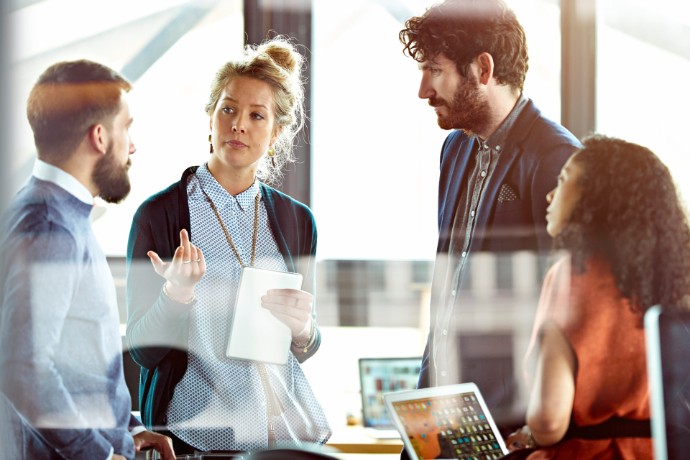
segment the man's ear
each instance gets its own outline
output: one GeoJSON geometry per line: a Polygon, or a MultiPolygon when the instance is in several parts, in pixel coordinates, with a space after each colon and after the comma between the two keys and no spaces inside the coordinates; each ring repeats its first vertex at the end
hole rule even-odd
{"type": "Polygon", "coordinates": [[[477,56],[476,60],[478,69],[479,77],[479,82],[486,86],[493,77],[494,65],[493,57],[488,52],[483,52],[477,56]]]}
{"type": "Polygon", "coordinates": [[[89,128],[88,133],[88,139],[90,144],[93,149],[103,154],[107,153],[108,134],[106,128],[101,124],[95,124],[89,128]]]}

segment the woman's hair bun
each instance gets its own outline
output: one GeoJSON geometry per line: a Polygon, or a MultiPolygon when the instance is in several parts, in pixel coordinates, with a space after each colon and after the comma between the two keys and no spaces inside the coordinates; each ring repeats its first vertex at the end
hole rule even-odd
{"type": "Polygon", "coordinates": [[[257,51],[268,55],[276,64],[290,73],[294,73],[299,70],[302,58],[300,54],[296,52],[294,46],[285,39],[274,39],[261,45],[257,51]]]}

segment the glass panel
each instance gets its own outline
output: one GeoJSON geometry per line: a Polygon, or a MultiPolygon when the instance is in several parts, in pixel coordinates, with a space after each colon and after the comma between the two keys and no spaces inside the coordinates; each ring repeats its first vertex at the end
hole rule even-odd
{"type": "Polygon", "coordinates": [[[662,0],[652,3],[635,0],[620,0],[612,2],[601,2],[602,6],[598,28],[597,127],[598,132],[641,144],[651,149],[667,164],[675,178],[681,194],[687,200],[690,196],[690,184],[687,180],[690,169],[683,135],[687,129],[687,111],[690,106],[690,94],[686,83],[690,70],[690,3],[673,0],[662,0]]]}
{"type": "Polygon", "coordinates": [[[138,151],[133,155],[130,173],[132,188],[130,195],[118,206],[99,202],[95,215],[94,230],[105,252],[110,256],[124,256],[133,213],[146,198],[178,180],[186,167],[204,162],[208,156],[208,118],[204,111],[211,81],[218,67],[229,58],[241,51],[244,38],[241,1],[220,2],[212,8],[193,2],[153,0],[141,5],[137,1],[105,2],[96,9],[86,0],[47,0],[16,10],[7,16],[11,39],[7,47],[10,57],[7,80],[10,86],[9,131],[12,135],[8,192],[13,194],[31,174],[35,156],[33,137],[25,115],[27,95],[41,72],[54,62],[84,58],[103,63],[121,72],[135,84],[129,99],[134,120],[131,134],[138,151]]]}
{"type": "MultiPolygon", "coordinates": [[[[314,1],[313,90],[313,207],[319,227],[319,259],[430,260],[434,257],[437,234],[436,219],[438,160],[442,143],[448,133],[437,126],[434,111],[417,96],[420,74],[415,61],[403,55],[397,35],[408,17],[421,14],[434,2],[426,0],[395,2],[356,0],[339,3],[336,9],[328,2],[314,1]]],[[[514,1],[509,2],[526,30],[530,52],[530,64],[525,91],[550,119],[560,120],[560,10],[556,2],[545,0],[514,1]]]]}

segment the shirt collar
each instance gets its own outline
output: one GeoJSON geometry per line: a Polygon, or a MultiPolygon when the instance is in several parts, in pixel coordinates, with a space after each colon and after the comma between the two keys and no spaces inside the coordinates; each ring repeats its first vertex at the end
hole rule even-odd
{"type": "Polygon", "coordinates": [[[43,160],[36,159],[33,170],[32,175],[38,179],[50,182],[62,188],[81,201],[92,206],[94,205],[94,197],[88,189],[72,175],[57,167],[42,161],[43,160]]]}
{"type": "Polygon", "coordinates": [[[504,145],[517,118],[523,111],[529,100],[522,92],[515,105],[509,114],[494,133],[491,134],[488,139],[483,140],[477,136],[477,140],[479,141],[480,149],[485,147],[500,152],[504,145]]]}
{"type": "Polygon", "coordinates": [[[217,206],[221,206],[225,205],[229,202],[235,202],[243,212],[249,206],[253,206],[257,195],[260,194],[260,185],[259,181],[255,179],[251,186],[244,191],[234,196],[227,192],[217,181],[210,172],[206,164],[202,164],[196,171],[196,175],[204,192],[210,197],[217,206]]]}

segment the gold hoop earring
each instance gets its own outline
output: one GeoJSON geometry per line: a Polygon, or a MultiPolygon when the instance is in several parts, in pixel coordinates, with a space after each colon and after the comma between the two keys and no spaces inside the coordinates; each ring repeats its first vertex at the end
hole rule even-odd
{"type": "Polygon", "coordinates": [[[268,150],[268,155],[271,159],[272,166],[274,167],[276,166],[275,161],[275,153],[276,155],[275,149],[272,145],[268,150]]]}
{"type": "Polygon", "coordinates": [[[212,134],[209,134],[208,139],[208,141],[210,145],[210,149],[209,153],[211,154],[214,153],[213,144],[211,143],[212,139],[212,134]]]}

